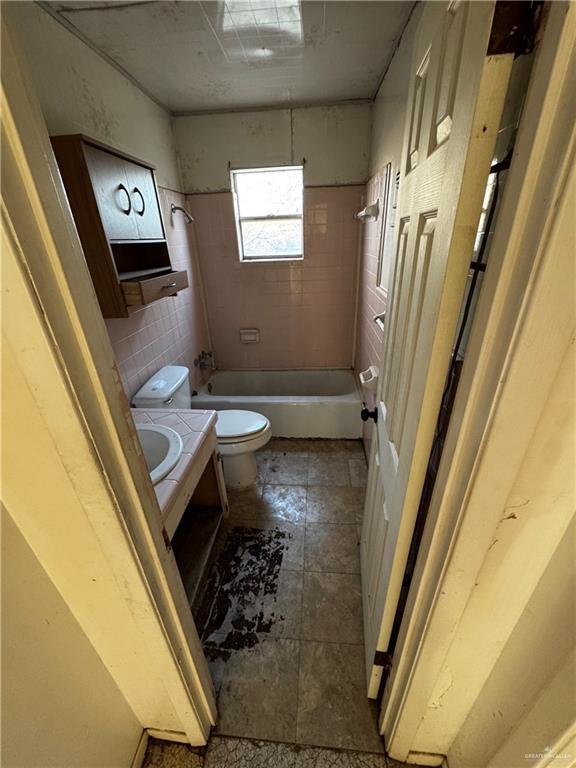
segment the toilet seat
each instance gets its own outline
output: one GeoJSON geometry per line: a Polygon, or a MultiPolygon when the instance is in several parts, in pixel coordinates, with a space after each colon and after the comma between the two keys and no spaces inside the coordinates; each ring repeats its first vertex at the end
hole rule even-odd
{"type": "Polygon", "coordinates": [[[255,452],[265,446],[271,438],[272,432],[270,421],[263,415],[255,412],[243,410],[223,410],[217,412],[216,430],[219,455],[222,457],[224,476],[227,487],[234,488],[246,488],[256,483],[258,476],[258,469],[255,456],[255,452]]]}
{"type": "Polygon", "coordinates": [[[255,439],[262,433],[269,428],[269,420],[264,416],[255,412],[243,410],[225,410],[223,411],[218,411],[218,417],[216,427],[216,431],[218,442],[222,444],[243,442],[255,439]]]}

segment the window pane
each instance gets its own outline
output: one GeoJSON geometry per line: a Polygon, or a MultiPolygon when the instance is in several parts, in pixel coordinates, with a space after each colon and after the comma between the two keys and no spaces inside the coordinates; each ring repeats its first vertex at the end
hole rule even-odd
{"type": "Polygon", "coordinates": [[[286,170],[273,170],[238,172],[234,173],[240,218],[251,217],[262,217],[276,215],[302,215],[303,179],[302,168],[286,170]]]}
{"type": "Polygon", "coordinates": [[[277,258],[288,257],[298,257],[302,255],[302,219],[294,220],[279,220],[245,221],[241,222],[244,258],[248,259],[272,257],[277,258]]]}

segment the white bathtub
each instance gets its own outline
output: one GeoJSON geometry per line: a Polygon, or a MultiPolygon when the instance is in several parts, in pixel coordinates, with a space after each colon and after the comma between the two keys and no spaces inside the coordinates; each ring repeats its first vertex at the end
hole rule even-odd
{"type": "Polygon", "coordinates": [[[327,370],[323,371],[215,371],[197,394],[192,396],[192,407],[217,410],[236,409],[254,410],[264,415],[271,421],[273,436],[286,437],[356,439],[362,437],[362,422],[360,418],[361,399],[352,371],[327,370]]]}

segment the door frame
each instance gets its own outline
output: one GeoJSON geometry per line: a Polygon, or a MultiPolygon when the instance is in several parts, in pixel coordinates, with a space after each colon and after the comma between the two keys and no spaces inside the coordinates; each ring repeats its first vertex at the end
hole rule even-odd
{"type": "MultiPolygon", "coordinates": [[[[394,657],[382,700],[379,728],[394,759],[422,762],[426,756],[410,752],[444,659],[475,584],[475,577],[491,544],[496,521],[483,517],[474,501],[480,494],[483,508],[495,510],[498,520],[551,386],[565,338],[551,339],[543,334],[540,340],[546,350],[546,360],[526,383],[521,394],[523,413],[522,429],[515,428],[503,461],[497,420],[511,407],[506,398],[506,384],[514,366],[533,364],[533,350],[522,337],[522,325],[529,312],[540,311],[544,319],[544,305],[537,305],[534,288],[545,254],[546,240],[553,222],[574,150],[573,109],[576,7],[562,2],[548,4],[503,200],[491,248],[490,261],[474,321],[465,362],[394,657]],[[463,554],[472,559],[465,578],[460,576],[458,593],[443,601],[442,592],[463,554]],[[484,470],[490,463],[498,469],[497,481],[485,482],[484,470]]],[[[440,765],[443,755],[431,754],[426,765],[440,765]]],[[[521,599],[518,595],[518,605],[509,605],[510,612],[520,609],[521,599]]]]}
{"type": "MultiPolygon", "coordinates": [[[[7,252],[37,309],[21,319],[32,335],[42,329],[38,344],[58,363],[57,375],[39,369],[40,356],[28,360],[21,339],[13,339],[20,367],[31,392],[50,388],[66,394],[65,400],[43,404],[46,428],[65,463],[67,446],[58,441],[58,416],[71,406],[76,417],[69,423],[82,431],[93,461],[86,469],[96,484],[104,483],[109,501],[94,498],[78,510],[80,524],[97,536],[105,560],[113,573],[135,625],[153,652],[154,673],[163,681],[171,703],[181,729],[167,732],[151,723],[145,668],[136,668],[137,653],[120,661],[112,638],[105,638],[100,620],[105,621],[107,615],[74,586],[70,566],[50,543],[52,534],[45,521],[34,521],[13,511],[17,523],[146,729],[151,727],[155,736],[204,745],[216,720],[215,694],[202,647],[172,551],[168,549],[162,536],[160,510],[142,454],[105,325],[99,307],[49,139],[47,129],[31,79],[27,75],[24,57],[17,51],[7,20],[2,18],[2,217],[7,252]],[[104,527],[108,509],[116,511],[104,527]]],[[[85,541],[74,530],[66,530],[67,546],[80,561],[85,541]]],[[[72,485],[79,486],[72,467],[66,466],[72,485]]]]}

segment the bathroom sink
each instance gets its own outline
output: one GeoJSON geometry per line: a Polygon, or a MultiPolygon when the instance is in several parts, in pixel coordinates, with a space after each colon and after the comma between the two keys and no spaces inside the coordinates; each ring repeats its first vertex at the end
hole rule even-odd
{"type": "Polygon", "coordinates": [[[136,427],[152,482],[155,485],[170,473],[177,463],[182,453],[183,445],[181,437],[174,429],[160,425],[140,424],[136,427]]]}

